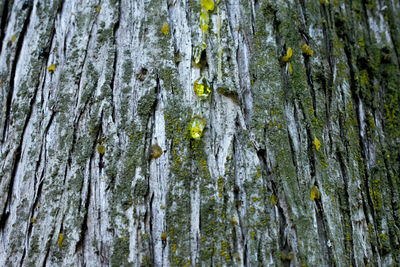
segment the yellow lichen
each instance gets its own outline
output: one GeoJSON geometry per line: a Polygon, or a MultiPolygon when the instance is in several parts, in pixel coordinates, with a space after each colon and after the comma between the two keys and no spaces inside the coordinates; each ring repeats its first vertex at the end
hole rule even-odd
{"type": "Polygon", "coordinates": [[[162,155],[163,152],[160,146],[156,143],[152,145],[150,150],[150,154],[151,158],[157,159],[158,158],[162,155]]]}
{"type": "Polygon", "coordinates": [[[215,4],[213,0],[201,0],[201,7],[206,10],[209,11],[213,11],[214,9],[215,4]]]}
{"type": "Polygon", "coordinates": [[[204,100],[205,99],[208,97],[211,92],[211,88],[210,84],[207,80],[206,78],[202,77],[200,78],[199,78],[194,82],[194,86],[193,86],[195,94],[200,98],[204,100]]]}
{"type": "Polygon", "coordinates": [[[384,240],[388,240],[388,236],[384,233],[380,233],[379,235],[382,241],[383,240],[384,242],[384,240]]]}
{"type": "Polygon", "coordinates": [[[302,52],[304,55],[311,56],[313,55],[313,50],[309,49],[311,48],[306,44],[303,44],[302,48],[302,52]]]}
{"type": "Polygon", "coordinates": [[[47,70],[50,72],[54,72],[56,69],[56,68],[55,64],[51,64],[48,68],[47,66],[47,70]]]}
{"type": "Polygon", "coordinates": [[[204,39],[209,27],[209,13],[207,12],[214,10],[214,5],[215,5],[213,0],[201,0],[201,4],[200,21],[200,26],[201,26],[203,41],[204,39]]]}
{"type": "Polygon", "coordinates": [[[319,190],[317,186],[314,185],[311,190],[310,193],[310,198],[313,202],[314,199],[320,199],[321,195],[319,190]]]}
{"type": "Polygon", "coordinates": [[[293,74],[293,68],[291,63],[288,63],[288,70],[289,74],[293,74]]]}
{"type": "Polygon", "coordinates": [[[63,238],[64,238],[62,233],[59,233],[59,235],[57,243],[59,248],[62,249],[63,238]]]}
{"type": "Polygon", "coordinates": [[[289,47],[287,50],[287,51],[286,55],[281,58],[282,62],[286,62],[289,61],[289,60],[292,56],[293,50],[292,52],[292,48],[289,47]]]}
{"type": "Polygon", "coordinates": [[[275,194],[272,194],[270,198],[271,205],[272,203],[275,207],[277,205],[278,201],[278,200],[275,194]]]}
{"type": "Polygon", "coordinates": [[[292,55],[292,48],[289,47],[287,51],[287,55],[285,55],[289,58],[287,59],[290,59],[292,55]]]}
{"type": "Polygon", "coordinates": [[[167,238],[167,233],[165,232],[164,232],[161,234],[161,238],[164,242],[167,238]]]}
{"type": "Polygon", "coordinates": [[[317,137],[314,137],[314,144],[317,151],[319,150],[321,146],[321,142],[319,141],[317,137]]]}
{"type": "Polygon", "coordinates": [[[166,23],[162,26],[161,31],[166,37],[168,35],[169,29],[169,25],[170,24],[166,23]]]}
{"type": "Polygon", "coordinates": [[[101,7],[99,4],[96,9],[96,12],[99,13],[100,13],[101,9],[101,7]]]}
{"type": "Polygon", "coordinates": [[[206,121],[205,118],[199,117],[200,116],[196,116],[190,121],[189,128],[192,139],[198,139],[202,136],[206,121]]]}
{"type": "Polygon", "coordinates": [[[11,36],[11,42],[15,42],[16,38],[16,34],[15,34],[11,36]]]}
{"type": "Polygon", "coordinates": [[[239,224],[238,223],[235,217],[232,217],[231,222],[233,225],[239,224]]]}
{"type": "Polygon", "coordinates": [[[97,150],[99,154],[103,155],[105,152],[105,146],[103,145],[99,145],[98,147],[97,145],[97,150]]]}
{"type": "Polygon", "coordinates": [[[209,15],[207,11],[202,11],[200,14],[200,24],[202,32],[204,33],[208,31],[209,15]]]}

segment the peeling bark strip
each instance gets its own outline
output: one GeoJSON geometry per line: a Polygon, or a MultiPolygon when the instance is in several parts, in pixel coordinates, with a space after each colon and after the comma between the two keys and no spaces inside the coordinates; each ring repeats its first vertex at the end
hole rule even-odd
{"type": "Polygon", "coordinates": [[[399,61],[400,27],[400,2],[387,0],[299,0],[277,1],[235,0],[147,1],[115,0],[93,1],[17,1],[0,1],[0,107],[0,266],[351,266],[398,266],[400,261],[400,70],[399,61]],[[188,124],[198,117],[205,126],[194,138],[188,124]],[[201,85],[210,85],[211,93],[203,92],[201,85]],[[197,79],[196,92],[192,88],[197,79]]]}

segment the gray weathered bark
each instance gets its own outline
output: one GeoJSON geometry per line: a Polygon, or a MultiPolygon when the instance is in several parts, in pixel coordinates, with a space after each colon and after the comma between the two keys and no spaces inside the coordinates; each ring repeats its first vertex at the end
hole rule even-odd
{"type": "Polygon", "coordinates": [[[400,5],[399,0],[286,0],[220,0],[211,12],[208,33],[203,36],[200,26],[200,0],[125,0],[27,1],[1,0],[0,5],[0,99],[2,109],[0,119],[0,266],[196,266],[397,266],[400,261],[399,179],[400,167],[400,105],[399,101],[400,5]],[[205,75],[212,85],[212,94],[205,100],[198,99],[192,85],[200,75],[205,75]],[[195,115],[206,118],[206,127],[200,139],[192,139],[187,125],[195,115]],[[193,63],[192,50],[203,41],[208,45],[199,64],[193,63]],[[157,143],[164,153],[158,158],[149,156],[157,143]]]}

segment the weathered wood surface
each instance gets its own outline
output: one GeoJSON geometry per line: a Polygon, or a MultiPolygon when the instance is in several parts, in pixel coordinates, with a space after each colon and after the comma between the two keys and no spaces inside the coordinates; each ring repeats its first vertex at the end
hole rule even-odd
{"type": "Polygon", "coordinates": [[[193,63],[191,50],[202,41],[199,18],[201,1],[117,0],[32,1],[23,9],[24,1],[2,0],[0,4],[0,93],[1,109],[0,124],[0,266],[122,266],[127,265],[186,266],[397,266],[400,261],[400,206],[399,199],[400,113],[399,102],[400,4],[398,0],[293,0],[289,1],[245,0],[220,0],[210,15],[209,29],[205,39],[207,44],[201,67],[193,63]],[[193,91],[193,82],[203,74],[212,83],[213,91],[207,101],[200,101],[193,91]],[[190,118],[197,114],[206,117],[206,128],[200,140],[191,139],[187,129],[190,118]],[[157,141],[164,153],[157,159],[149,158],[150,148],[157,141]],[[306,43],[314,54],[305,56],[301,49],[306,43]],[[293,55],[286,63],[281,60],[292,47],[293,55]],[[49,56],[39,57],[40,49],[48,49],[49,56]],[[161,29],[166,22],[170,27],[165,36],[161,29]],[[46,69],[53,64],[56,68],[53,72],[46,69]]]}

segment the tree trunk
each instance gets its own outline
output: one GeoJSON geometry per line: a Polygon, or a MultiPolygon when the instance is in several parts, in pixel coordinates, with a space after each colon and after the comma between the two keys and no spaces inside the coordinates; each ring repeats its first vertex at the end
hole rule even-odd
{"type": "Polygon", "coordinates": [[[0,144],[0,266],[352,266],[397,266],[400,261],[400,67],[400,4],[398,0],[218,0],[212,9],[209,1],[191,0],[18,1],[2,0],[0,4],[0,85],[1,89],[0,144]],[[199,97],[194,90],[194,83],[201,76],[207,77],[212,94],[199,97]],[[203,41],[207,45],[203,52],[199,47],[203,41]]]}

